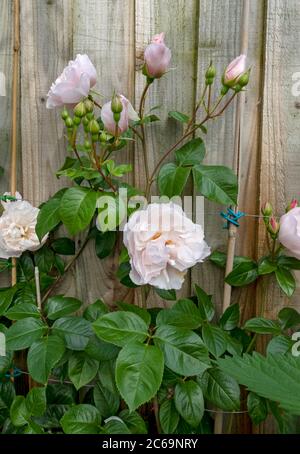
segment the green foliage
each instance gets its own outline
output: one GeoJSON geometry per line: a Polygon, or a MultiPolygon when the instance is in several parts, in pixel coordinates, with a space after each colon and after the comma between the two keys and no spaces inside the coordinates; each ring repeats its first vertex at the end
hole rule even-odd
{"type": "Polygon", "coordinates": [[[61,200],[59,211],[59,215],[61,220],[67,228],[70,234],[73,235],[85,229],[90,223],[95,212],[97,199],[100,196],[95,192],[86,188],[78,187],[74,187],[66,190],[61,200]]]}

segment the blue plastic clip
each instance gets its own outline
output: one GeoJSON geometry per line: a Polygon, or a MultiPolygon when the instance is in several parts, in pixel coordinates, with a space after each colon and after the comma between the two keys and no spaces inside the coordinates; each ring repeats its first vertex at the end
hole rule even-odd
{"type": "Polygon", "coordinates": [[[23,372],[18,368],[17,367],[13,367],[13,371],[8,371],[5,375],[6,378],[11,378],[11,377],[15,378],[21,376],[23,372]]]}
{"type": "Polygon", "coordinates": [[[229,229],[230,224],[232,224],[236,226],[237,227],[239,227],[239,223],[238,220],[244,216],[245,216],[245,213],[238,211],[239,212],[234,212],[231,208],[227,208],[227,213],[221,212],[220,211],[220,216],[224,218],[227,221],[222,228],[229,229]]]}

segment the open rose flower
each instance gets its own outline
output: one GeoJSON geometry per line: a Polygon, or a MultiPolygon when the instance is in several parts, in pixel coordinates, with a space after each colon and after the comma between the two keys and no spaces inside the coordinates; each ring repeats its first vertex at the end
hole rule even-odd
{"type": "Polygon", "coordinates": [[[235,85],[238,81],[239,77],[243,75],[245,73],[246,67],[246,55],[242,54],[234,59],[227,67],[225,70],[223,78],[224,85],[230,86],[231,87],[235,85]]]}
{"type": "MultiPolygon", "coordinates": [[[[120,119],[118,123],[118,134],[121,134],[126,131],[129,127],[129,120],[135,121],[139,121],[139,117],[137,113],[128,99],[124,95],[119,95],[123,108],[122,112],[120,114],[120,119]]],[[[114,119],[114,115],[111,108],[111,100],[103,105],[101,112],[101,119],[106,129],[110,134],[115,135],[116,129],[116,123],[114,119]]]]}
{"type": "Polygon", "coordinates": [[[300,259],[300,207],[295,207],[282,216],[280,220],[279,241],[284,247],[288,249],[290,255],[300,259]]]}
{"type": "Polygon", "coordinates": [[[130,277],[135,284],[139,285],[150,284],[161,289],[180,289],[184,281],[184,277],[188,269],[204,259],[210,255],[210,249],[204,239],[204,233],[201,226],[193,223],[185,214],[180,206],[170,202],[171,203],[151,204],[145,209],[139,210],[132,214],[124,228],[124,243],[128,250],[131,267],[130,277]]]}
{"type": "Polygon", "coordinates": [[[53,108],[65,105],[73,105],[78,103],[84,98],[88,96],[90,90],[96,83],[97,76],[95,67],[94,66],[87,55],[80,55],[79,53],[74,61],[70,61],[68,65],[52,85],[48,93],[48,97],[46,107],[49,108],[53,108]]]}
{"type": "Polygon", "coordinates": [[[17,201],[2,202],[4,210],[0,218],[0,258],[7,259],[13,257],[20,257],[25,250],[34,251],[40,248],[47,239],[47,234],[40,243],[35,231],[39,209],[34,207],[28,201],[23,201],[21,196],[18,192],[16,195],[17,201]]]}
{"type": "Polygon", "coordinates": [[[167,70],[169,66],[171,58],[171,50],[165,45],[164,41],[165,33],[161,33],[154,36],[151,44],[146,47],[144,54],[146,74],[152,78],[160,78],[167,70]]]}

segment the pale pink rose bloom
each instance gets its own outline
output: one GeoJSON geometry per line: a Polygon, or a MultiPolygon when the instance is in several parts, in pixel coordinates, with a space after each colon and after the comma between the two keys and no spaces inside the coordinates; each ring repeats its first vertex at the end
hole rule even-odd
{"type": "MultiPolygon", "coordinates": [[[[121,134],[126,131],[129,127],[129,120],[135,121],[139,121],[139,117],[132,105],[126,97],[120,94],[121,101],[123,106],[123,110],[120,114],[120,119],[118,123],[118,134],[121,134]]],[[[106,129],[110,134],[115,135],[116,129],[116,123],[114,119],[113,113],[111,109],[111,100],[103,105],[101,112],[101,119],[106,129]]]]}
{"type": "Polygon", "coordinates": [[[289,254],[299,259],[300,259],[300,206],[292,209],[280,218],[280,222],[279,239],[280,243],[288,250],[289,254]]]}
{"type": "Polygon", "coordinates": [[[140,285],[150,284],[161,289],[180,289],[184,281],[184,277],[188,269],[204,259],[210,255],[210,249],[204,239],[204,233],[201,226],[192,222],[185,214],[180,206],[171,202],[158,204],[157,203],[149,204],[146,209],[139,210],[132,214],[124,228],[124,243],[128,250],[131,267],[130,277],[135,284],[140,285]]]}
{"type": "Polygon", "coordinates": [[[87,55],[81,55],[79,53],[74,61],[70,61],[68,65],[52,85],[48,93],[48,97],[46,107],[51,108],[67,105],[73,105],[79,102],[84,98],[88,96],[90,90],[96,83],[97,77],[96,70],[94,66],[87,55]]]}
{"type": "MultiPolygon", "coordinates": [[[[40,248],[46,240],[48,235],[43,238],[42,242],[39,241],[35,231],[39,209],[34,207],[28,201],[23,201],[21,196],[18,192],[16,195],[17,201],[2,202],[4,210],[0,218],[0,258],[7,259],[14,257],[20,257],[25,250],[34,251],[40,248]]],[[[8,192],[6,195],[10,195],[8,192]]]]}
{"type": "Polygon", "coordinates": [[[148,76],[155,78],[160,78],[167,70],[169,66],[171,58],[171,50],[165,45],[164,41],[165,33],[161,33],[154,36],[151,44],[146,47],[144,54],[146,69],[148,76]]]}
{"type": "Polygon", "coordinates": [[[234,59],[227,67],[225,70],[224,75],[224,84],[226,85],[230,85],[235,84],[238,80],[239,77],[245,72],[246,68],[246,55],[242,54],[234,59]]]}

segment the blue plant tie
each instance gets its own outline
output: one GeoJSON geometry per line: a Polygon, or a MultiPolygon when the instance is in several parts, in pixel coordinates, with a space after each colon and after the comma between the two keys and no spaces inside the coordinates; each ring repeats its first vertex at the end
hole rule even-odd
{"type": "Polygon", "coordinates": [[[17,367],[13,367],[12,373],[11,371],[8,371],[5,375],[6,378],[11,378],[11,377],[15,378],[21,376],[23,372],[18,368],[17,367]]]}
{"type": "Polygon", "coordinates": [[[246,215],[244,214],[246,213],[240,211],[234,212],[231,208],[227,208],[227,212],[220,212],[220,216],[226,220],[227,221],[222,228],[229,229],[230,224],[232,224],[236,226],[237,227],[239,227],[239,223],[238,220],[246,215]]]}

